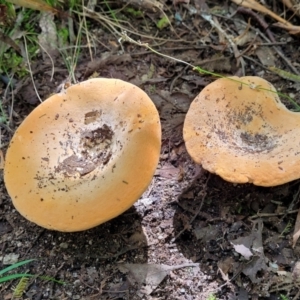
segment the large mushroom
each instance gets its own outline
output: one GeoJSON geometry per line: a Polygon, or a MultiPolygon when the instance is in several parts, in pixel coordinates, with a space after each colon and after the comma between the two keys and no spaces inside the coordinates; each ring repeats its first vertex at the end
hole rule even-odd
{"type": "Polygon", "coordinates": [[[32,111],[15,132],[6,154],[4,177],[6,187],[16,209],[27,219],[45,228],[69,232],[85,230],[98,225],[117,216],[132,206],[149,185],[158,163],[161,141],[161,127],[158,113],[152,101],[141,89],[129,83],[115,79],[91,79],[72,86],[60,93],[53,95],[32,111]]]}
{"type": "Polygon", "coordinates": [[[251,183],[261,186],[275,186],[300,178],[300,114],[288,110],[281,102],[273,85],[262,78],[248,76],[239,78],[235,77],[218,79],[204,88],[192,103],[186,116],[183,133],[187,151],[195,162],[202,165],[204,169],[219,175],[225,180],[235,183],[251,183]]]}

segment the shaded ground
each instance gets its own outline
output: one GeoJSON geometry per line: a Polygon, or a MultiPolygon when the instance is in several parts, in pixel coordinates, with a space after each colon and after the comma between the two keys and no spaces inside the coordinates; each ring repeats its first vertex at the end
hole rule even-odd
{"type": "MultiPolygon", "coordinates": [[[[220,178],[203,170],[192,161],[186,151],[182,137],[183,120],[191,102],[204,86],[213,81],[214,77],[198,74],[189,67],[152,53],[147,49],[128,43],[123,43],[124,53],[122,53],[116,36],[108,31],[105,21],[96,18],[92,21],[91,28],[96,46],[94,55],[95,61],[91,64],[87,48],[81,52],[75,74],[78,81],[86,79],[95,72],[97,76],[123,79],[137,85],[147,92],[159,110],[163,129],[162,150],[158,169],[149,188],[133,208],[117,218],[93,229],[77,233],[64,233],[48,231],[27,221],[16,212],[3,184],[1,184],[0,215],[0,256],[2,260],[12,258],[18,261],[30,258],[38,259],[22,269],[32,274],[49,276],[65,281],[65,285],[44,281],[38,278],[31,279],[22,299],[199,299],[204,300],[215,294],[217,299],[280,299],[280,294],[297,299],[300,281],[297,266],[300,253],[299,244],[292,248],[292,234],[299,205],[298,200],[300,189],[299,181],[272,188],[256,187],[250,184],[236,185],[224,181],[220,178]]],[[[270,36],[253,16],[247,30],[248,14],[240,13],[230,17],[238,7],[231,3],[221,4],[217,1],[207,1],[207,14],[214,15],[214,20],[235,42],[236,48],[231,45],[224,35],[201,17],[199,10],[204,1],[172,1],[161,4],[172,25],[158,31],[156,24],[162,16],[154,2],[144,2],[144,18],[134,18],[135,29],[123,23],[132,30],[136,29],[140,34],[127,33],[132,38],[146,42],[161,52],[209,70],[227,75],[242,75],[244,70],[246,75],[259,75],[273,83],[282,92],[291,95],[299,102],[296,84],[267,70],[268,64],[290,71],[290,63],[296,70],[299,66],[299,38],[273,26],[269,29],[275,41],[270,41],[270,36]],[[289,61],[284,61],[277,50],[289,61]]],[[[19,80],[15,88],[13,112],[9,126],[1,124],[1,141],[4,154],[14,130],[38,103],[30,78],[19,80]]],[[[54,81],[50,81],[51,62],[41,58],[32,64],[35,83],[42,99],[46,99],[61,84],[67,80],[68,72],[62,59],[56,56],[54,81]]],[[[12,299],[12,290],[17,282],[8,282],[0,285],[0,299],[12,299]]],[[[2,102],[6,113],[11,112],[11,94],[2,83],[2,102]]],[[[278,14],[283,14],[285,8],[276,1],[265,1],[278,14]]],[[[133,18],[124,12],[123,17],[126,22],[133,18]]],[[[299,19],[294,15],[291,20],[295,24],[299,23],[299,19]]],[[[273,19],[265,18],[268,25],[273,25],[273,19]]],[[[106,16],[100,7],[95,10],[106,16]]],[[[293,108],[292,103],[285,102],[289,108],[293,108]]]]}

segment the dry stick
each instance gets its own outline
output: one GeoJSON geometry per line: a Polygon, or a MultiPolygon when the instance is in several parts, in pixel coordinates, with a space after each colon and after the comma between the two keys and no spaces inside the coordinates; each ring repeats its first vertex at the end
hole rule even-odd
{"type": "Polygon", "coordinates": [[[121,46],[123,41],[124,41],[146,48],[152,52],[162,57],[168,58],[169,59],[186,65],[191,67],[194,70],[202,74],[210,75],[219,78],[225,78],[234,82],[238,83],[242,86],[243,85],[247,86],[252,89],[255,89],[267,91],[271,93],[276,94],[280,96],[288,99],[295,107],[297,111],[300,111],[300,105],[296,102],[289,96],[283,93],[276,91],[251,84],[246,83],[242,81],[229,77],[227,77],[217,73],[211,72],[201,68],[202,67],[195,66],[185,61],[162,53],[150,47],[148,43],[143,43],[139,41],[136,41],[128,36],[126,32],[127,31],[123,31],[121,37],[118,41],[121,46]]]}
{"type": "Polygon", "coordinates": [[[255,215],[250,217],[249,219],[252,220],[257,218],[266,217],[282,216],[290,214],[298,213],[299,210],[297,209],[298,210],[293,210],[285,212],[279,213],[259,213],[259,212],[255,215]]]}
{"type": "Polygon", "coordinates": [[[240,13],[249,15],[255,19],[261,26],[265,31],[269,38],[273,43],[276,43],[276,40],[273,35],[269,28],[269,25],[253,11],[249,9],[243,7],[239,7],[231,16],[232,18],[236,13],[240,13]]]}
{"type": "MultiPolygon", "coordinates": [[[[88,8],[84,7],[84,10],[86,14],[89,18],[93,19],[98,22],[102,22],[104,23],[100,23],[114,34],[114,35],[122,38],[124,32],[128,32],[135,35],[136,36],[140,36],[140,37],[158,41],[165,43],[166,42],[179,42],[177,43],[183,42],[192,44],[195,42],[193,41],[188,41],[181,39],[176,39],[178,40],[172,39],[158,38],[158,37],[147,35],[128,28],[120,24],[119,24],[105,16],[104,16],[100,13],[95,12],[88,9],[88,8]],[[117,28],[123,32],[119,32],[116,28],[117,28]]],[[[83,13],[79,12],[75,12],[79,15],[83,15],[83,13]]]]}
{"type": "Polygon", "coordinates": [[[240,57],[240,53],[238,49],[237,50],[237,45],[236,45],[231,37],[223,30],[219,24],[218,24],[216,19],[214,20],[210,14],[204,13],[200,13],[200,14],[202,18],[210,23],[212,27],[216,28],[220,33],[224,35],[224,36],[228,41],[231,47],[235,57],[237,60],[237,62],[241,64],[243,76],[245,76],[245,63],[242,57],[240,57]]]}
{"type": "MultiPolygon", "coordinates": [[[[256,29],[251,26],[252,30],[257,31],[262,38],[267,42],[267,45],[273,45],[274,47],[274,49],[277,53],[285,62],[289,67],[295,74],[300,75],[298,71],[292,64],[284,55],[280,49],[280,48],[274,46],[277,45],[283,44],[279,42],[273,43],[271,43],[270,39],[265,36],[259,29],[256,29]]],[[[231,18],[235,13],[229,17],[219,16],[220,17],[227,19],[227,20],[231,18]]],[[[245,22],[240,20],[236,20],[239,22],[245,25],[245,22]]],[[[260,24],[261,19],[257,16],[257,17],[260,21],[258,21],[260,24]]],[[[265,43],[261,43],[261,45],[265,45],[265,43]]],[[[282,43],[284,44],[286,44],[286,43],[282,43]]]]}
{"type": "MultiPolygon", "coordinates": [[[[268,38],[260,31],[256,29],[255,30],[252,28],[255,32],[256,30],[262,38],[269,43],[276,43],[276,41],[267,23],[257,15],[254,11],[244,8],[241,7],[237,9],[237,10],[233,15],[237,12],[245,13],[251,15],[262,27],[266,32],[269,38],[268,38]]],[[[280,48],[274,46],[274,49],[277,53],[286,63],[289,67],[295,74],[300,75],[300,74],[297,69],[293,66],[289,59],[288,60],[282,52],[280,48]]]]}

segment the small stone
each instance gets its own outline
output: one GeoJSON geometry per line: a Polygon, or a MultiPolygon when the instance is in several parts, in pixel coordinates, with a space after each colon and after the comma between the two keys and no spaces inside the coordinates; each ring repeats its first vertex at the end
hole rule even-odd
{"type": "Polygon", "coordinates": [[[64,243],[62,243],[58,246],[63,249],[67,249],[68,248],[68,244],[63,242],[64,243]]]}
{"type": "Polygon", "coordinates": [[[14,264],[18,262],[18,259],[20,255],[18,254],[11,253],[6,255],[3,258],[3,265],[10,265],[14,264]]]}

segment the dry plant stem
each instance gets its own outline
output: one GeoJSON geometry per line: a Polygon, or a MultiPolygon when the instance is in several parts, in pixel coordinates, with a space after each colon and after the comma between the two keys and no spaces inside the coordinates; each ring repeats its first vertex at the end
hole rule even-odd
{"type": "MultiPolygon", "coordinates": [[[[294,74],[300,75],[299,71],[293,66],[289,59],[288,60],[282,52],[280,48],[273,45],[274,50],[275,50],[280,57],[284,60],[288,67],[292,70],[294,74]]],[[[272,44],[272,43],[269,38],[258,29],[256,29],[251,26],[252,30],[258,32],[258,33],[268,44],[272,44]]],[[[241,23],[246,24],[245,22],[241,21],[240,21],[241,23]]]]}
{"type": "MultiPolygon", "coordinates": [[[[281,48],[275,47],[277,45],[281,45],[281,44],[285,45],[287,43],[283,43],[277,42],[278,43],[273,43],[258,29],[252,27],[254,26],[250,26],[251,28],[254,32],[258,32],[261,37],[267,42],[265,43],[260,43],[260,45],[269,45],[273,46],[278,55],[283,59],[288,66],[295,74],[300,75],[298,71],[284,55],[280,49],[281,48]]],[[[241,20],[236,20],[246,26],[247,26],[247,23],[241,20]]],[[[221,17],[227,19],[227,20],[231,18],[220,16],[221,17]]]]}
{"type": "Polygon", "coordinates": [[[298,290],[298,291],[294,298],[292,299],[295,300],[299,299],[300,295],[300,290],[298,290]]]}
{"type": "Polygon", "coordinates": [[[53,60],[51,56],[48,52],[43,46],[42,44],[41,44],[37,41],[38,44],[48,56],[51,62],[52,68],[50,81],[54,80],[53,79],[54,73],[55,67],[54,69],[54,64],[53,60]]]}
{"type": "Polygon", "coordinates": [[[231,47],[235,57],[237,60],[237,65],[241,64],[243,76],[245,76],[245,64],[242,57],[241,57],[236,45],[231,37],[222,29],[217,20],[217,19],[214,20],[211,15],[210,15],[206,13],[200,13],[201,17],[210,23],[212,27],[213,27],[216,29],[226,38],[229,43],[231,47]]]}
{"type": "Polygon", "coordinates": [[[257,65],[264,69],[265,69],[265,66],[263,65],[259,62],[254,59],[253,58],[246,55],[243,55],[244,58],[251,61],[252,62],[257,65]]]}
{"type": "Polygon", "coordinates": [[[121,38],[118,40],[120,44],[124,41],[127,42],[134,44],[138,46],[147,48],[149,50],[154,53],[158,55],[169,59],[183,64],[187,65],[192,68],[196,68],[193,65],[187,62],[173,57],[159,52],[150,47],[148,43],[143,43],[139,41],[136,41],[128,36],[126,31],[123,31],[121,35],[121,38]]]}
{"type": "MultiPolygon", "coordinates": [[[[73,55],[70,64],[70,73],[72,74],[69,74],[70,80],[72,76],[72,79],[75,84],[77,81],[75,77],[75,72],[77,64],[77,57],[81,35],[82,30],[84,21],[81,18],[79,25],[78,33],[76,38],[75,49],[73,53],[73,55]]],[[[82,17],[85,18],[85,16],[82,17]]]]}
{"type": "Polygon", "coordinates": [[[6,75],[8,79],[8,82],[7,80],[5,91],[3,95],[3,98],[6,98],[8,93],[10,89],[13,90],[14,85],[15,87],[14,77],[15,73],[13,72],[9,74],[11,75],[10,76],[6,75]]]}
{"type": "MultiPolygon", "coordinates": [[[[186,66],[172,81],[170,87],[170,92],[174,91],[173,90],[173,88],[176,82],[186,71],[189,67],[190,66],[186,66]]],[[[178,109],[175,105],[174,103],[173,105],[178,109]]],[[[181,108],[180,111],[182,111],[181,108]]]]}
{"type": "Polygon", "coordinates": [[[239,58],[241,56],[245,57],[244,56],[245,52],[246,53],[251,49],[255,42],[257,38],[257,34],[254,38],[249,44],[246,49],[242,51],[238,57],[239,58]]]}
{"type": "MultiPolygon", "coordinates": [[[[178,40],[160,38],[148,35],[143,34],[135,30],[131,30],[122,25],[119,24],[113,21],[99,13],[92,11],[85,7],[84,8],[84,9],[86,16],[98,22],[103,22],[102,25],[104,26],[116,36],[121,37],[122,39],[123,33],[121,32],[128,32],[137,36],[148,39],[158,41],[165,42],[169,41],[170,42],[176,42],[178,43],[183,42],[187,43],[194,44],[194,41],[186,41],[182,39],[176,39],[178,40]],[[117,27],[120,31],[116,30],[117,27]]],[[[76,12],[77,14],[82,16],[83,14],[84,13],[78,12],[76,12]]]]}
{"type": "MultiPolygon", "coordinates": [[[[273,43],[276,43],[276,40],[273,35],[270,29],[268,24],[254,12],[253,11],[246,8],[240,7],[239,7],[236,12],[236,13],[240,13],[247,14],[253,17],[262,27],[265,31],[268,36],[269,40],[273,43]]],[[[280,55],[282,59],[286,60],[285,61],[292,70],[294,73],[299,75],[299,73],[295,67],[294,69],[294,67],[288,59],[287,59],[279,48],[274,47],[274,48],[278,55],[280,55]]]]}
{"type": "Polygon", "coordinates": [[[258,218],[266,217],[283,216],[290,214],[298,213],[298,208],[297,210],[293,210],[281,213],[258,213],[255,215],[250,217],[249,220],[252,220],[258,218]]]}
{"type": "Polygon", "coordinates": [[[30,74],[30,75],[34,89],[37,96],[40,102],[42,103],[42,101],[37,90],[33,76],[33,74],[31,68],[31,64],[29,58],[26,38],[24,35],[24,38],[25,50],[27,62],[30,74]]]}
{"type": "MultiPolygon", "coordinates": [[[[87,43],[89,47],[88,46],[91,61],[93,61],[93,55],[92,53],[90,40],[88,28],[86,20],[86,15],[83,10],[83,19],[84,25],[86,29],[86,33],[87,43]]],[[[82,0],[82,7],[84,7],[84,0],[82,0]]]]}
{"type": "Polygon", "coordinates": [[[236,13],[240,13],[249,15],[255,19],[261,26],[265,31],[269,38],[273,43],[276,43],[276,41],[272,33],[269,28],[269,25],[253,11],[249,9],[243,7],[239,7],[236,11],[231,17],[233,17],[236,13]]]}
{"type": "Polygon", "coordinates": [[[14,93],[11,93],[11,105],[9,109],[9,117],[8,124],[10,124],[11,126],[12,122],[13,113],[14,103],[14,93]]]}
{"type": "Polygon", "coordinates": [[[300,184],[296,193],[293,197],[293,199],[289,205],[288,209],[287,210],[283,216],[282,215],[281,220],[283,220],[287,215],[291,210],[292,212],[292,210],[295,205],[295,204],[299,202],[300,192],[300,184]]]}
{"type": "MultiPolygon", "coordinates": [[[[70,17],[68,17],[68,24],[69,36],[70,44],[75,44],[76,38],[76,36],[74,32],[74,19],[70,17]]],[[[70,7],[69,11],[69,15],[71,16],[73,11],[72,10],[70,7]]]]}
{"type": "Polygon", "coordinates": [[[284,24],[288,26],[292,26],[292,24],[282,18],[264,6],[259,3],[255,0],[230,0],[233,2],[237,4],[237,5],[241,5],[248,8],[253,9],[260,12],[268,15],[279,22],[284,24]]]}
{"type": "MultiPolygon", "coordinates": [[[[128,36],[125,30],[124,32],[123,30],[121,38],[118,40],[120,44],[124,41],[129,42],[138,46],[147,48],[149,50],[154,53],[158,55],[189,66],[194,70],[200,73],[201,74],[211,75],[218,78],[227,78],[227,77],[217,73],[211,72],[201,68],[202,67],[195,66],[187,62],[159,52],[150,47],[148,43],[143,43],[139,41],[136,41],[128,36]]],[[[300,111],[300,105],[299,105],[290,97],[282,93],[275,91],[262,88],[258,86],[251,86],[241,81],[230,78],[227,79],[233,81],[234,81],[242,85],[250,86],[250,88],[260,89],[262,90],[266,90],[272,93],[274,93],[280,96],[288,99],[295,107],[297,111],[300,111]]],[[[265,36],[263,37],[268,40],[265,36]]]]}
{"type": "Polygon", "coordinates": [[[295,1],[287,0],[282,0],[283,4],[287,6],[288,8],[294,12],[294,13],[290,18],[290,19],[294,17],[295,13],[298,16],[300,16],[300,14],[299,3],[298,5],[296,4],[295,6],[295,1]]]}

